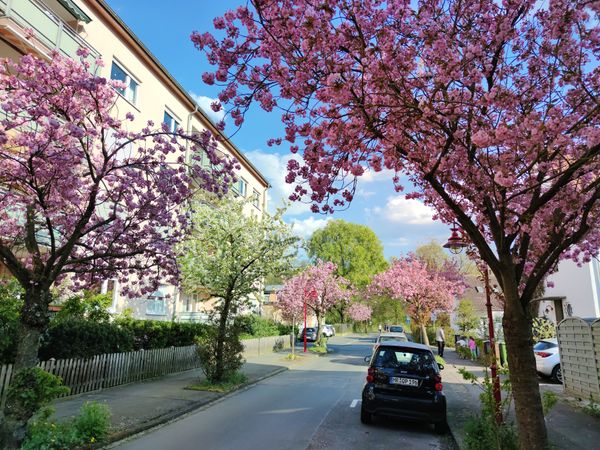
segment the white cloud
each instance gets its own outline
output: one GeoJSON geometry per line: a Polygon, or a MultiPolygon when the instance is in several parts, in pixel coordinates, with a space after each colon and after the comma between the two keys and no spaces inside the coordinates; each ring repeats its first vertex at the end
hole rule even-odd
{"type": "Polygon", "coordinates": [[[311,216],[304,219],[299,219],[295,218],[290,221],[294,233],[302,238],[307,239],[317,230],[326,226],[327,222],[332,219],[330,218],[316,219],[315,217],[311,216]]]}
{"type": "Polygon", "coordinates": [[[387,181],[391,183],[394,176],[395,176],[395,171],[388,169],[383,169],[382,171],[376,172],[369,168],[364,173],[358,180],[365,183],[369,183],[381,181],[387,181]]]}
{"type": "Polygon", "coordinates": [[[218,112],[212,111],[211,104],[219,100],[218,99],[200,95],[190,92],[191,97],[193,98],[207,116],[215,123],[216,123],[224,119],[225,113],[224,109],[218,112]]]}
{"type": "Polygon", "coordinates": [[[430,225],[434,224],[433,217],[435,213],[433,209],[417,199],[406,199],[405,195],[388,197],[385,207],[376,207],[371,210],[374,214],[382,217],[391,222],[398,223],[416,225],[430,225]]]}
{"type": "Polygon", "coordinates": [[[396,238],[390,239],[385,242],[385,245],[391,247],[406,247],[412,244],[414,242],[413,241],[405,237],[400,237],[396,238]]]}
{"type": "MultiPolygon", "coordinates": [[[[293,192],[295,184],[289,184],[285,182],[285,177],[287,173],[287,164],[290,159],[300,159],[300,157],[291,153],[283,155],[275,152],[265,152],[261,150],[248,151],[244,153],[250,160],[260,171],[270,183],[272,186],[268,193],[268,200],[269,210],[273,211],[277,208],[283,206],[289,202],[289,197],[293,192]]],[[[286,211],[286,215],[298,215],[306,213],[310,211],[310,205],[298,202],[291,203],[286,211]]]]}

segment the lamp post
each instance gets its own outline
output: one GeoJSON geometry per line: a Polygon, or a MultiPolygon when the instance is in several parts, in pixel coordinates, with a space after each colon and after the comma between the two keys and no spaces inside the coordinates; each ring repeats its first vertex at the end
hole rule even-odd
{"type": "MultiPolygon", "coordinates": [[[[492,311],[491,296],[491,289],[489,281],[489,271],[486,264],[483,273],[485,286],[486,300],[486,306],[488,321],[488,329],[490,346],[493,356],[490,367],[493,386],[493,392],[495,407],[495,415],[496,421],[499,425],[503,422],[501,407],[501,394],[500,383],[497,371],[497,361],[495,351],[495,334],[492,311]]],[[[463,248],[469,247],[460,229],[455,224],[451,229],[452,233],[446,244],[442,247],[449,249],[452,254],[458,254],[462,252],[463,248]]]]}

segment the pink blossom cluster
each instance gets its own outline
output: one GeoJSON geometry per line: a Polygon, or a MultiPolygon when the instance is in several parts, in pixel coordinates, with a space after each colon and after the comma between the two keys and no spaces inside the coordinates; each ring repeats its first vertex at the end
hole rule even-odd
{"type": "MultiPolygon", "coordinates": [[[[153,128],[152,121],[141,131],[129,131],[124,122],[115,116],[116,88],[120,83],[91,74],[88,65],[55,54],[49,62],[26,54],[17,63],[6,59],[0,62],[0,207],[0,260],[23,285],[38,284],[46,288],[67,274],[72,274],[76,288],[92,285],[102,279],[117,278],[124,282],[136,275],[138,292],[147,292],[160,282],[173,282],[177,271],[172,247],[186,231],[185,203],[197,188],[223,194],[233,178],[237,162],[217,156],[215,139],[208,133],[193,136],[180,132],[174,134],[163,128],[153,128]],[[194,153],[204,151],[213,166],[205,171],[199,164],[188,168],[185,163],[186,142],[194,153]]],[[[129,113],[125,120],[133,120],[129,113]]]]}
{"type": "Polygon", "coordinates": [[[376,275],[368,289],[369,295],[388,295],[392,298],[402,301],[406,304],[408,314],[419,323],[426,323],[433,312],[448,312],[453,309],[455,299],[464,292],[465,286],[464,280],[454,275],[447,277],[445,271],[438,271],[428,268],[426,263],[412,256],[404,258],[393,260],[391,267],[383,273],[376,275]]]}
{"type": "Polygon", "coordinates": [[[392,181],[400,191],[399,174],[404,172],[418,189],[410,196],[419,197],[437,210],[437,217],[447,223],[457,220],[497,275],[502,268],[494,251],[506,254],[516,265],[516,276],[531,280],[521,285],[523,295],[530,295],[540,279],[553,268],[560,255],[585,262],[598,252],[600,237],[600,133],[598,103],[600,97],[599,34],[597,29],[598,3],[573,0],[535,1],[425,0],[420,2],[367,0],[356,2],[341,0],[252,0],[249,7],[240,7],[214,20],[220,37],[207,33],[193,33],[192,40],[214,66],[216,72],[204,75],[205,81],[222,85],[221,102],[229,106],[237,124],[253,100],[268,112],[279,106],[286,136],[272,138],[271,145],[286,142],[292,152],[302,154],[302,161],[289,160],[286,181],[295,187],[290,199],[308,201],[314,210],[327,213],[346,206],[353,199],[357,179],[367,169],[377,172],[387,168],[397,173],[392,181]]]}
{"type": "Polygon", "coordinates": [[[370,319],[372,314],[372,309],[370,306],[359,303],[353,303],[348,308],[347,312],[350,318],[355,321],[361,322],[366,321],[370,319]]]}
{"type": "Polygon", "coordinates": [[[349,282],[342,277],[335,275],[337,267],[334,263],[318,261],[316,265],[309,266],[302,272],[286,281],[283,288],[278,294],[278,306],[286,320],[298,319],[302,316],[305,302],[310,311],[321,317],[334,306],[339,304],[348,303],[352,295],[349,282]]]}

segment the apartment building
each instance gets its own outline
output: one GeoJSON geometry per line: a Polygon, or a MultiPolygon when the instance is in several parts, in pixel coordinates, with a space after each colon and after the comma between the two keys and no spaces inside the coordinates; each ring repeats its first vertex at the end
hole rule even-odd
{"type": "MultiPolygon", "coordinates": [[[[119,96],[114,113],[122,118],[130,111],[136,118],[130,125],[131,129],[142,129],[149,119],[158,124],[165,121],[173,130],[182,126],[187,132],[196,132],[207,129],[214,133],[219,133],[209,118],[203,113],[189,94],[169,73],[166,69],[107,4],[101,0],[0,0],[0,56],[16,59],[27,52],[49,58],[52,51],[58,51],[66,56],[75,58],[78,48],[85,47],[90,50],[90,62],[100,57],[104,60],[104,67],[95,67],[99,76],[125,81],[126,88],[118,92],[119,96]]],[[[148,298],[128,299],[120,295],[119,283],[108,279],[102,286],[103,291],[113,293],[112,311],[118,313],[130,309],[134,317],[159,320],[202,320],[211,302],[201,302],[198,293],[184,294],[174,286],[163,285],[148,298]]],[[[266,208],[266,192],[269,186],[268,182],[234,144],[223,135],[219,150],[238,159],[242,167],[239,173],[239,180],[233,188],[238,195],[252,199],[245,212],[249,214],[262,215],[266,208]]]]}

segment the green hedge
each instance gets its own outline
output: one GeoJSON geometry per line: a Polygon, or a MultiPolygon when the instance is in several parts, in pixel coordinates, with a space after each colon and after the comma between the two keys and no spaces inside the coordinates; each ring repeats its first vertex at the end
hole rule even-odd
{"type": "Polygon", "coordinates": [[[241,338],[255,338],[282,335],[287,335],[291,333],[292,329],[291,325],[286,325],[275,321],[271,319],[267,319],[256,315],[243,315],[235,317],[234,321],[234,325],[238,328],[241,338]]]}
{"type": "Polygon", "coordinates": [[[87,358],[98,354],[124,352],[143,349],[154,349],[175,346],[184,346],[193,345],[196,337],[205,335],[208,325],[197,323],[183,323],[152,321],[128,319],[119,319],[114,322],[95,322],[87,320],[68,319],[68,320],[53,321],[43,339],[39,354],[40,360],[76,358],[87,358]]]}

